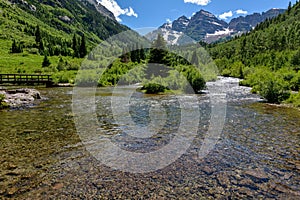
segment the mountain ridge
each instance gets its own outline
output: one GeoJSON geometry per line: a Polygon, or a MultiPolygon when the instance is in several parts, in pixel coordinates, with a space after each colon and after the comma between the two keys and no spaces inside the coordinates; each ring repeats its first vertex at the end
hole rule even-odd
{"type": "Polygon", "coordinates": [[[177,19],[170,23],[166,23],[161,26],[156,30],[146,35],[147,39],[153,40],[158,33],[162,34],[169,44],[181,44],[177,42],[180,41],[180,37],[186,36],[190,37],[196,41],[204,41],[208,43],[214,42],[218,40],[226,37],[230,37],[235,35],[247,32],[251,30],[260,23],[266,20],[266,19],[275,17],[283,13],[286,9],[271,9],[265,12],[259,13],[255,13],[245,16],[241,16],[233,19],[228,23],[223,20],[217,18],[216,16],[209,12],[202,9],[197,12],[190,18],[183,15],[177,19]]]}
{"type": "MultiPolygon", "coordinates": [[[[105,7],[100,4],[95,0],[22,0],[1,0],[3,4],[7,3],[7,5],[16,6],[36,19],[27,22],[31,24],[33,23],[36,25],[40,24],[40,25],[44,24],[53,28],[59,31],[62,31],[67,34],[75,33],[80,35],[87,34],[87,39],[96,42],[105,39],[114,34],[120,33],[120,32],[125,30],[129,30],[129,28],[122,24],[118,23],[113,14],[105,7]]],[[[22,18],[23,13],[18,12],[19,18],[22,18]]],[[[5,8],[2,9],[5,11],[5,8]]]]}

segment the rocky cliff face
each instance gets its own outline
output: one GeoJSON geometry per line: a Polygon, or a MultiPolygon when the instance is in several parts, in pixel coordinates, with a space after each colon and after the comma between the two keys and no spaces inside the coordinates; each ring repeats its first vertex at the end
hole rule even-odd
{"type": "Polygon", "coordinates": [[[259,13],[255,13],[250,15],[244,16],[246,17],[241,16],[237,18],[232,19],[229,24],[229,28],[237,32],[240,31],[249,31],[251,30],[260,23],[264,21],[269,18],[273,18],[285,12],[285,9],[272,9],[270,10],[261,14],[259,13]]]}
{"type": "Polygon", "coordinates": [[[213,34],[213,33],[221,31],[228,27],[228,25],[225,21],[221,20],[220,20],[215,16],[209,12],[202,10],[201,10],[194,15],[193,15],[185,32],[187,35],[198,41],[202,40],[206,35],[207,34],[213,34]]]}
{"type": "Polygon", "coordinates": [[[190,21],[186,16],[182,16],[177,19],[178,20],[173,21],[172,26],[173,30],[180,32],[184,32],[188,26],[190,22],[190,21]]]}
{"type": "Polygon", "coordinates": [[[88,0],[89,3],[93,4],[98,12],[104,16],[109,17],[111,19],[116,21],[116,19],[113,13],[106,8],[106,7],[101,4],[96,1],[98,0],[88,0]]]}

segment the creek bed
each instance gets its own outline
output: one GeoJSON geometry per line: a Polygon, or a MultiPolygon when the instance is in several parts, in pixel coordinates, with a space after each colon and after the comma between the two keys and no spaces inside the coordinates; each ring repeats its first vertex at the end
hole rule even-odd
{"type": "MultiPolygon", "coordinates": [[[[200,118],[197,134],[187,151],[174,162],[163,168],[149,173],[130,173],[110,168],[94,157],[83,144],[74,124],[74,115],[71,108],[72,98],[72,88],[62,88],[40,89],[41,95],[48,98],[33,107],[16,110],[6,110],[0,111],[0,199],[109,199],[116,198],[127,199],[131,198],[138,199],[229,199],[245,198],[280,199],[300,199],[300,111],[291,108],[279,107],[262,103],[259,97],[250,93],[250,89],[238,86],[238,79],[222,78],[217,82],[207,84],[226,95],[226,116],[223,131],[213,149],[203,158],[199,159],[198,154],[210,124],[212,94],[197,95],[200,118]]],[[[97,129],[99,138],[108,138],[122,149],[132,152],[145,153],[155,151],[172,142],[180,124],[180,106],[175,95],[146,95],[136,92],[132,95],[130,111],[132,120],[141,126],[145,126],[151,119],[149,112],[149,105],[163,104],[165,109],[155,111],[155,116],[165,122],[159,133],[149,138],[138,138],[130,137],[124,132],[124,128],[130,128],[130,124],[118,124],[113,118],[111,106],[111,88],[98,88],[96,94],[96,112],[99,125],[97,129]]],[[[130,88],[123,87],[119,92],[120,98],[129,92],[130,88]]],[[[188,94],[185,98],[190,99],[188,94]]]]}

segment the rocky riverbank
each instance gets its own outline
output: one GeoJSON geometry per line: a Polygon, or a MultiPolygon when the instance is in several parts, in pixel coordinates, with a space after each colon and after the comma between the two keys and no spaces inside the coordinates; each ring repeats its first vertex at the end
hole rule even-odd
{"type": "Polygon", "coordinates": [[[39,91],[35,89],[21,88],[23,89],[4,90],[0,90],[0,95],[3,95],[4,97],[4,98],[1,103],[3,103],[6,107],[15,108],[19,107],[28,106],[32,105],[35,101],[36,100],[41,99],[41,96],[39,91]]]}

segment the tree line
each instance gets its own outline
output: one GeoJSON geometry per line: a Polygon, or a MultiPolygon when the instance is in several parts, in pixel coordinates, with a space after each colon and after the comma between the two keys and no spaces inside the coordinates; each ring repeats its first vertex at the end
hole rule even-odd
{"type": "Polygon", "coordinates": [[[208,45],[207,49],[215,61],[222,75],[227,76],[232,76],[244,79],[241,84],[253,87],[253,92],[257,92],[267,99],[267,101],[274,103],[278,103],[286,101],[290,98],[294,98],[294,94],[290,91],[299,91],[300,85],[300,24],[299,20],[300,16],[300,4],[298,1],[293,7],[290,3],[286,12],[274,18],[266,20],[260,24],[253,30],[229,41],[218,44],[208,45]]]}
{"type": "MultiPolygon", "coordinates": [[[[41,31],[40,27],[36,26],[33,36],[35,37],[35,43],[34,43],[30,46],[26,46],[26,48],[35,48],[37,49],[39,54],[41,55],[54,56],[72,56],[76,58],[82,58],[86,56],[87,54],[87,48],[85,36],[83,33],[79,38],[75,33],[71,41],[50,35],[47,31],[41,31]]],[[[12,42],[11,51],[11,53],[22,53],[25,47],[21,42],[14,39],[12,42]]],[[[26,31],[32,33],[31,29],[27,27],[26,31]]]]}
{"type": "MultiPolygon", "coordinates": [[[[119,58],[114,60],[107,68],[106,65],[100,63],[105,59],[95,61],[92,59],[87,61],[90,68],[82,69],[77,80],[77,84],[84,86],[97,84],[99,86],[113,86],[119,84],[129,84],[142,83],[143,87],[141,89],[147,93],[160,93],[176,91],[192,93],[197,93],[205,88],[205,81],[200,70],[185,59],[169,51],[166,42],[159,33],[156,40],[154,40],[150,48],[143,48],[142,46],[136,45],[129,46],[121,48],[122,54],[119,58]],[[101,74],[100,79],[97,79],[97,74],[101,74]]],[[[98,56],[96,55],[91,57],[94,58],[98,56]]]]}

